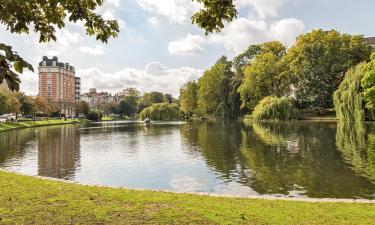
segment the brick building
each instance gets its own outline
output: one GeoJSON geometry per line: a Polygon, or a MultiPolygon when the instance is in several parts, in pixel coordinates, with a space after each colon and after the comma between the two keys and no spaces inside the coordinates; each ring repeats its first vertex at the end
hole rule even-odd
{"type": "Polygon", "coordinates": [[[45,56],[44,56],[42,61],[39,64],[39,96],[44,99],[53,104],[58,108],[61,114],[66,116],[70,116],[74,114],[74,106],[76,101],[79,100],[80,86],[80,79],[75,77],[75,68],[67,63],[59,62],[56,56],[51,59],[45,56]]]}

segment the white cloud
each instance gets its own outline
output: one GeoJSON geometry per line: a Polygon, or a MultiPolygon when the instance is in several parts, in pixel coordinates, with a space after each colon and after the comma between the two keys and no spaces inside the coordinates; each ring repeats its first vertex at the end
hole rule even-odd
{"type": "Polygon", "coordinates": [[[195,11],[199,10],[199,5],[197,2],[190,0],[157,0],[159,1],[151,0],[137,0],[138,4],[140,5],[142,9],[151,13],[154,13],[167,17],[170,23],[175,23],[184,24],[189,21],[191,17],[195,11]]]}
{"type": "Polygon", "coordinates": [[[156,27],[159,26],[160,22],[159,21],[156,17],[150,17],[149,19],[148,17],[148,22],[152,27],[156,27]]]}
{"type": "Polygon", "coordinates": [[[253,20],[241,17],[231,22],[233,23],[228,24],[220,34],[215,34],[210,37],[210,43],[219,43],[223,44],[226,49],[232,52],[237,53],[241,52],[251,44],[258,44],[263,42],[269,40],[267,33],[268,26],[266,22],[261,20],[253,20]]]}
{"type": "Polygon", "coordinates": [[[104,54],[105,52],[105,47],[104,47],[100,45],[96,45],[95,47],[83,46],[79,48],[79,50],[80,52],[95,56],[104,54]]]}
{"type": "Polygon", "coordinates": [[[276,21],[269,23],[263,20],[250,19],[243,17],[241,17],[226,25],[222,32],[217,34],[213,34],[208,37],[197,35],[188,35],[187,37],[178,41],[171,42],[168,49],[171,54],[180,55],[185,55],[202,52],[203,50],[202,44],[219,44],[224,46],[229,52],[237,54],[243,51],[251,44],[260,44],[267,41],[277,40],[290,47],[295,41],[296,37],[304,31],[305,27],[303,21],[293,18],[289,18],[276,21]]]}
{"type": "Polygon", "coordinates": [[[305,28],[303,21],[293,18],[286,18],[288,19],[283,19],[272,24],[271,25],[270,29],[270,33],[274,39],[280,40],[280,41],[289,46],[291,46],[295,41],[297,36],[303,32],[305,28]]]}
{"type": "Polygon", "coordinates": [[[142,70],[131,68],[125,68],[120,71],[114,72],[104,72],[96,68],[91,68],[77,71],[77,76],[80,76],[82,80],[82,90],[85,91],[92,87],[110,92],[115,93],[129,86],[134,87],[143,92],[160,91],[173,94],[174,96],[178,96],[179,89],[185,82],[199,78],[203,72],[202,70],[190,67],[170,68],[164,66],[157,62],[153,62],[149,64],[142,70]]]}
{"type": "Polygon", "coordinates": [[[179,40],[170,42],[168,48],[169,53],[173,55],[182,55],[184,56],[195,55],[203,52],[204,50],[201,46],[201,44],[205,42],[205,40],[202,36],[198,35],[194,35],[188,34],[187,37],[179,40]]]}

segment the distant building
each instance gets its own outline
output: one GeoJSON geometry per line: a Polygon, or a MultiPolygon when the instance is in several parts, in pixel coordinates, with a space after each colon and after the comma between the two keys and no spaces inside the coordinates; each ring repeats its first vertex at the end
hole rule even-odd
{"type": "Polygon", "coordinates": [[[100,109],[104,109],[107,104],[110,103],[114,103],[118,104],[124,97],[123,93],[120,93],[112,95],[111,93],[105,92],[99,92],[94,88],[90,88],[88,93],[85,93],[81,94],[81,100],[87,102],[90,108],[100,109]]]}
{"type": "Polygon", "coordinates": [[[366,43],[372,47],[373,48],[375,48],[375,37],[367,37],[369,38],[365,38],[366,43]]]}
{"type": "Polygon", "coordinates": [[[60,112],[66,116],[70,116],[74,114],[74,105],[77,100],[77,89],[80,93],[80,79],[75,77],[75,68],[67,63],[59,62],[57,57],[55,56],[51,59],[45,56],[44,56],[42,61],[39,64],[39,96],[49,102],[55,105],[60,111],[60,112]]]}

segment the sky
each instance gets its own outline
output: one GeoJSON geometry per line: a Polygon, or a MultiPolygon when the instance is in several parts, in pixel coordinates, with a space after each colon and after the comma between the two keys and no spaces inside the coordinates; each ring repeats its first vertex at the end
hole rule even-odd
{"type": "Polygon", "coordinates": [[[105,4],[96,11],[107,19],[117,19],[120,25],[119,37],[110,39],[107,44],[100,43],[93,37],[87,36],[83,25],[66,22],[66,27],[56,33],[57,41],[44,44],[38,42],[39,34],[12,34],[0,24],[0,42],[10,45],[22,56],[34,66],[36,72],[26,72],[21,75],[21,91],[31,95],[38,95],[38,83],[37,66],[44,55],[49,57],[56,56],[63,62],[67,62],[76,67],[76,76],[80,76],[82,81],[82,92],[87,92],[89,88],[95,88],[99,91],[115,93],[120,91],[127,87],[134,87],[143,92],[160,91],[172,94],[177,97],[181,85],[188,81],[197,79],[223,55],[233,58],[237,54],[242,52],[250,45],[272,40],[278,40],[290,47],[298,35],[319,28],[327,30],[334,29],[351,34],[362,34],[366,36],[375,36],[372,21],[375,21],[375,0],[236,0],[236,4],[239,14],[237,18],[226,25],[222,32],[206,36],[203,30],[191,23],[191,16],[200,8],[199,4],[190,0],[105,0],[105,4]]]}

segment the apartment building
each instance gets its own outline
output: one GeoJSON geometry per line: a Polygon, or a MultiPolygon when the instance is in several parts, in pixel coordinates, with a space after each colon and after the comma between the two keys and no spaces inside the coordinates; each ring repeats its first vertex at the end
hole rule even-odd
{"type": "Polygon", "coordinates": [[[77,100],[79,100],[80,84],[80,79],[75,76],[75,68],[67,63],[59,62],[57,57],[55,56],[51,59],[45,56],[44,56],[42,61],[39,64],[39,96],[42,98],[55,105],[63,116],[70,116],[74,114],[74,106],[77,100]]]}

